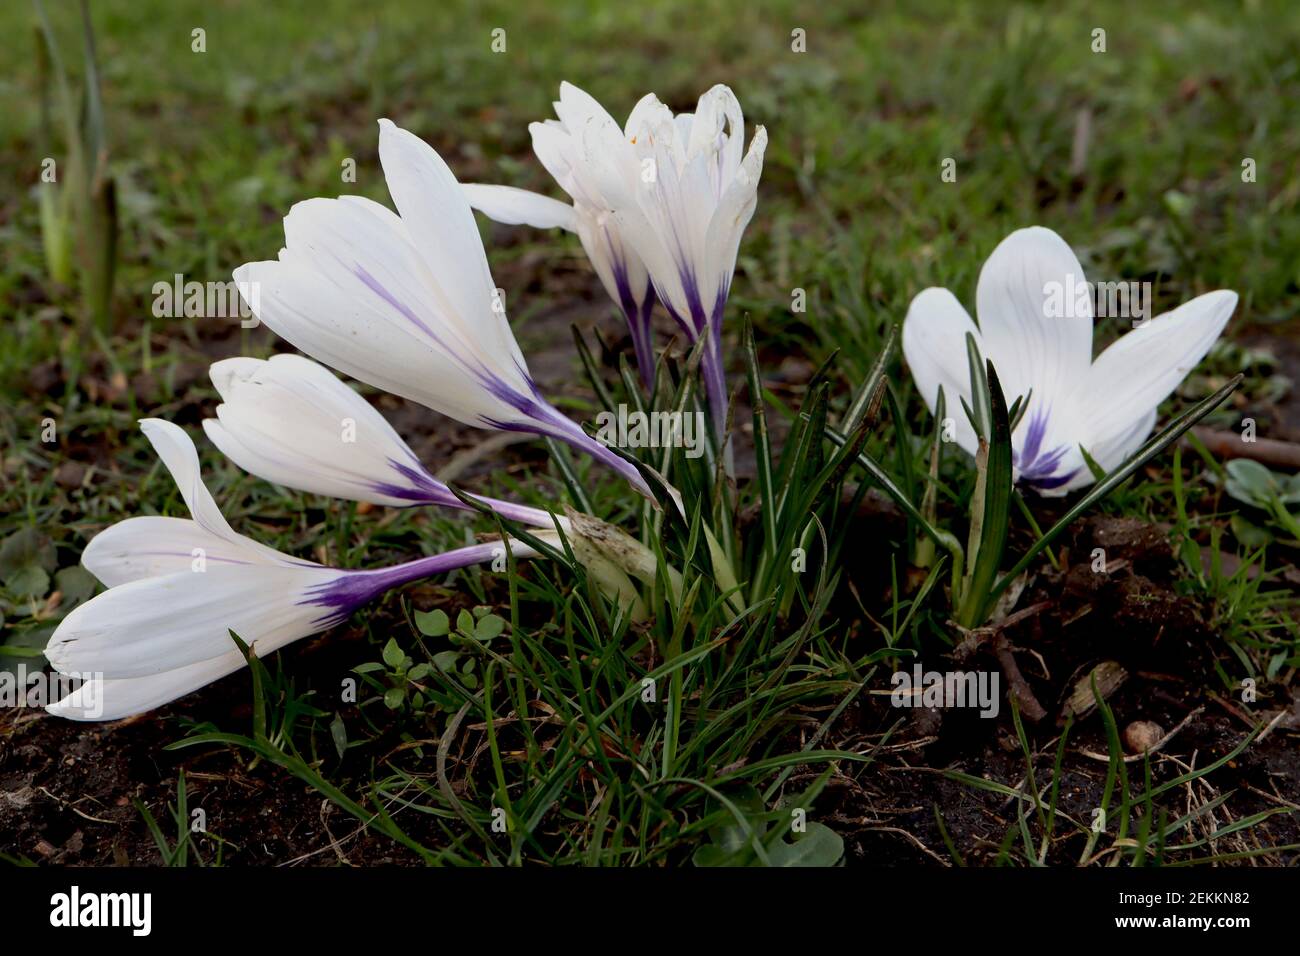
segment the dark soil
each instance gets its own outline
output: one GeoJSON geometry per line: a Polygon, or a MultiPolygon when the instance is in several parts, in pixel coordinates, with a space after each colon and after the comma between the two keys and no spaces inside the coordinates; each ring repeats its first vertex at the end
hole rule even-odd
{"type": "MultiPolygon", "coordinates": [[[[1108,699],[1120,734],[1134,721],[1153,721],[1165,732],[1183,727],[1151,760],[1152,787],[1228,755],[1257,727],[1273,725],[1271,731],[1206,778],[1169,790],[1155,800],[1156,815],[1165,810],[1171,822],[1226,792],[1230,799],[1172,839],[1173,844],[1192,842],[1245,817],[1268,810],[1300,811],[1300,702],[1284,687],[1261,682],[1252,704],[1226,689],[1214,666],[1225,654],[1224,640],[1207,623],[1206,610],[1176,591],[1177,571],[1166,533],[1138,520],[1097,517],[1081,523],[1060,555],[1061,571],[1042,571],[1020,598],[1020,608],[1042,603],[1043,610],[1007,630],[1022,674],[1048,716],[1025,727],[1034,754],[1033,771],[1040,790],[1051,777],[1065,704],[1073,689],[1103,662],[1117,663],[1128,677],[1108,699]],[[1106,549],[1108,572],[1093,572],[1091,556],[1097,546],[1106,549]]],[[[949,770],[1019,788],[1026,775],[1026,759],[1005,702],[998,719],[981,719],[972,710],[896,709],[885,691],[861,696],[844,715],[838,748],[861,748],[874,740],[885,740],[875,762],[862,772],[846,771],[835,778],[819,809],[846,839],[851,860],[874,864],[932,864],[951,860],[935,814],[967,864],[992,864],[1009,833],[1019,849],[1015,801],[944,776],[949,770]]],[[[1108,763],[1085,754],[1108,754],[1107,734],[1095,710],[1073,722],[1062,766],[1059,812],[1088,824],[1101,803],[1108,763]]],[[[1201,853],[1241,853],[1300,843],[1300,815],[1283,811],[1248,831],[1219,839],[1201,853]]],[[[1079,861],[1086,837],[1060,820],[1046,862],[1071,866],[1079,861]]],[[[1265,865],[1295,865],[1300,856],[1293,848],[1259,858],[1265,865]]],[[[964,669],[948,655],[922,661],[925,670],[964,669]]],[[[1141,793],[1144,769],[1141,757],[1127,764],[1131,785],[1141,793]]],[[[892,520],[889,507],[878,501],[868,509],[868,523],[892,520]]],[[[983,654],[965,668],[999,669],[991,654],[983,654]]],[[[1113,818],[1107,831],[1113,838],[1119,823],[1113,818]]],[[[1129,836],[1137,832],[1137,818],[1130,818],[1129,836]]],[[[1040,838],[1030,806],[1031,831],[1040,838]]],[[[1104,836],[1094,853],[1111,845],[1104,836]]]]}

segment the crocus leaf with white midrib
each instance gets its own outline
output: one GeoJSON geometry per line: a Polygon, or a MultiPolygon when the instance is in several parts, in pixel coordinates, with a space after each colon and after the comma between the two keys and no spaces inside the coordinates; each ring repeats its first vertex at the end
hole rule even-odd
{"type": "MultiPolygon", "coordinates": [[[[1087,452],[1104,472],[1112,471],[1141,446],[1154,428],[1158,407],[1204,357],[1221,333],[1237,304],[1237,293],[1224,289],[1203,294],[1125,333],[1092,360],[1093,314],[1091,298],[1063,299],[1059,290],[1086,288],[1083,270],[1072,250],[1055,232],[1039,226],[1015,231],[998,245],[981,270],[976,292],[978,328],[953,294],[942,288],[925,289],[913,299],[903,326],[903,350],[921,396],[933,413],[942,387],[950,410],[971,401],[965,336],[973,335],[979,354],[996,367],[1009,401],[1028,400],[1011,440],[1017,483],[1046,496],[1062,495],[1095,481],[1083,453],[1087,452]]],[[[955,441],[972,456],[978,448],[974,429],[962,414],[951,415],[955,441]]]]}
{"type": "MultiPolygon", "coordinates": [[[[48,707],[50,713],[75,719],[115,719],[146,711],[187,694],[243,667],[246,659],[229,636],[233,630],[260,656],[340,623],[356,609],[393,588],[409,582],[496,558],[504,552],[504,542],[485,542],[382,569],[338,570],[286,555],[233,531],[200,478],[196,451],[185,432],[171,423],[151,418],[141,426],[176,483],[192,515],[190,519],[148,516],[121,521],[94,538],[83,554],[83,565],[109,588],[75,609],[59,624],[44,653],[59,673],[84,677],[94,683],[91,692],[79,691],[48,707]]],[[[513,540],[509,545],[516,558],[536,557],[534,549],[513,540]]],[[[549,540],[555,532],[536,532],[549,540]]]]}
{"type": "Polygon", "coordinates": [[[459,183],[435,150],[414,135],[381,119],[379,152],[389,189],[400,215],[373,201],[353,196],[296,203],[285,219],[285,245],[277,260],[247,263],[234,272],[239,287],[257,290],[252,305],[259,319],[287,341],[324,364],[375,387],[406,398],[475,427],[531,433],[559,439],[615,470],[647,498],[650,492],[636,467],[611,451],[550,405],[532,378],[508,323],[502,294],[495,288],[473,215],[459,183]]]}
{"type": "MultiPolygon", "coordinates": [[[[435,505],[460,509],[469,507],[426,469],[416,454],[369,402],[323,366],[301,356],[281,353],[266,360],[239,357],[213,363],[209,375],[223,400],[216,417],[202,422],[209,439],[240,468],[263,479],[290,488],[339,498],[389,506],[435,505]]],[[[484,496],[476,499],[506,518],[536,527],[550,527],[553,523],[546,511],[484,496]]]]}

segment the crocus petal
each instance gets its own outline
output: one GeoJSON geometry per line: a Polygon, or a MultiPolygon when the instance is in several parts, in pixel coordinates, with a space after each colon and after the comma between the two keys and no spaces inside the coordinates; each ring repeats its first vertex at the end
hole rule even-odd
{"type": "Polygon", "coordinates": [[[157,674],[224,655],[231,649],[230,629],[264,655],[293,640],[323,629],[321,607],[308,602],[308,589],[315,585],[325,585],[347,572],[319,567],[280,566],[209,566],[203,571],[190,570],[134,581],[111,588],[74,609],[59,624],[44,653],[56,670],[66,674],[99,674],[116,679],[157,674]]]}
{"type": "Polygon", "coordinates": [[[245,663],[242,653],[235,647],[228,654],[157,674],[134,678],[109,679],[97,677],[87,680],[86,685],[47,707],[47,712],[55,716],[81,721],[111,721],[146,712],[184,696],[240,669],[245,663]]]}
{"type": "Polygon", "coordinates": [[[493,370],[500,374],[503,368],[521,376],[520,387],[527,383],[527,370],[495,287],[470,206],[456,178],[436,151],[422,139],[384,119],[380,121],[379,155],[389,190],[403,223],[432,275],[436,276],[450,303],[449,321],[463,323],[468,343],[479,346],[487,354],[480,357],[497,362],[493,370]]]}
{"type": "Polygon", "coordinates": [[[463,184],[462,189],[471,207],[497,222],[510,225],[522,224],[544,229],[560,228],[573,232],[577,230],[573,206],[534,192],[507,186],[480,184],[463,184]]]}
{"type": "Polygon", "coordinates": [[[739,101],[729,87],[718,83],[699,98],[696,110],[691,120],[687,150],[688,158],[706,154],[713,162],[711,177],[716,195],[720,196],[726,185],[735,174],[740,165],[744,146],[743,142],[744,128],[743,114],[739,101]]]}
{"type": "MultiPolygon", "coordinates": [[[[45,652],[57,672],[87,678],[92,686],[73,693],[46,709],[53,714],[79,720],[113,720],[162,705],[239,669],[245,661],[228,634],[232,629],[261,658],[293,641],[324,630],[344,620],[353,610],[388,590],[412,581],[497,558],[503,546],[499,541],[482,543],[375,571],[343,571],[315,566],[211,567],[202,572],[191,570],[137,580],[110,589],[75,609],[60,623],[45,652]]],[[[516,560],[538,556],[533,549],[513,539],[509,544],[516,560]]],[[[558,548],[559,534],[554,530],[539,532],[539,537],[558,548]]]]}
{"type": "Polygon", "coordinates": [[[948,289],[933,287],[924,290],[915,296],[905,318],[902,334],[902,348],[918,390],[932,413],[936,412],[939,389],[943,389],[945,397],[945,415],[953,421],[954,437],[959,446],[972,455],[977,451],[978,444],[974,430],[961,405],[962,400],[970,403],[970,379],[966,335],[974,334],[977,346],[982,347],[980,333],[964,308],[948,289]]]}
{"type": "MultiPolygon", "coordinates": [[[[1088,453],[1106,474],[1116,469],[1143,445],[1152,432],[1157,418],[1157,409],[1152,409],[1133,423],[1127,431],[1119,433],[1111,439],[1094,443],[1093,447],[1084,446],[1088,453]]],[[[1092,484],[1095,478],[1084,462],[1067,484],[1060,488],[1058,494],[1062,495],[1092,484]]],[[[1052,496],[1051,492],[1042,492],[1048,496],[1052,496]]]]}
{"type": "Polygon", "coordinates": [[[155,516],[139,516],[120,521],[96,535],[83,551],[81,564],[106,586],[111,588],[132,581],[190,570],[198,564],[251,566],[279,565],[284,557],[273,551],[269,556],[264,552],[213,534],[191,519],[155,516]]]}
{"type": "Polygon", "coordinates": [[[208,536],[223,540],[229,548],[245,553],[251,563],[274,563],[290,559],[273,549],[235,532],[229,525],[202,480],[195,446],[183,429],[170,422],[160,419],[145,419],[140,422],[141,429],[152,445],[175,482],[195,522],[208,536]]]}
{"type": "Polygon", "coordinates": [[[462,507],[449,490],[426,471],[416,455],[372,405],[324,367],[301,356],[283,354],[265,361],[239,357],[214,363],[209,373],[224,401],[217,409],[218,418],[205,420],[203,426],[213,444],[245,471],[286,487],[347,499],[393,506],[430,503],[462,507]]]}
{"type": "Polygon", "coordinates": [[[602,206],[603,202],[590,176],[579,161],[577,142],[571,132],[561,122],[549,120],[545,122],[530,123],[529,128],[534,153],[543,166],[570,197],[576,206],[597,210],[602,206]]]}
{"type": "Polygon", "coordinates": [[[612,117],[597,100],[585,91],[568,81],[562,81],[560,87],[560,100],[552,104],[560,121],[569,131],[581,129],[590,122],[612,122],[612,117]]]}
{"type": "Polygon", "coordinates": [[[1091,295],[1076,296],[1069,293],[1086,288],[1083,270],[1072,250],[1058,234],[1041,226],[1014,231],[995,248],[980,273],[975,304],[987,357],[993,361],[1010,403],[1033,389],[1034,405],[1052,408],[1087,372],[1091,358],[1093,309],[1091,295]]]}
{"type": "Polygon", "coordinates": [[[477,351],[463,344],[460,330],[444,323],[446,300],[433,286],[399,219],[377,203],[312,200],[296,204],[285,221],[287,246],[276,261],[246,263],[235,271],[236,282],[255,289],[257,317],[283,339],[331,367],[375,387],[422,404],[465,423],[481,427],[486,419],[510,418],[512,410],[481,386],[482,366],[477,351]]]}
{"type": "Polygon", "coordinates": [[[1236,292],[1221,290],[1199,296],[1121,336],[1097,357],[1075,399],[1088,428],[1084,445],[1104,447],[1119,442],[1166,399],[1206,354],[1222,332],[1238,301],[1236,292]]]}
{"type": "Polygon", "coordinates": [[[670,124],[674,122],[674,115],[658,98],[654,93],[647,93],[635,104],[623,129],[623,136],[628,141],[636,140],[644,130],[657,128],[665,123],[670,124]]]}
{"type": "Polygon", "coordinates": [[[721,321],[720,303],[725,303],[736,262],[740,240],[756,209],[758,184],[761,176],[767,140],[766,128],[760,125],[755,131],[749,150],[726,189],[709,224],[705,244],[710,260],[709,270],[716,278],[718,297],[713,304],[715,311],[714,321],[721,321]]]}

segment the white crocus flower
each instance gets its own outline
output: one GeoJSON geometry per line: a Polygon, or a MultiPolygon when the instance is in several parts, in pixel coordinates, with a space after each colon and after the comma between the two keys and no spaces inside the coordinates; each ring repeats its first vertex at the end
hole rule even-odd
{"type": "Polygon", "coordinates": [[[503,294],[494,285],[472,212],[459,184],[437,152],[416,136],[381,119],[379,153],[389,190],[400,215],[363,197],[319,198],[297,203],[285,219],[285,245],[277,260],[247,263],[234,273],[261,322],[305,353],[365,383],[407,398],[473,426],[535,433],[562,440],[620,472],[639,492],[649,492],[637,469],[590,436],[546,402],[531,377],[506,317],[503,294]]]}
{"type": "Polygon", "coordinates": [[[581,145],[580,161],[624,243],[645,264],[657,295],[692,342],[707,334],[709,344],[703,359],[704,380],[716,422],[721,425],[727,407],[721,353],[721,325],[743,231],[754,214],[767,137],[764,127],[756,127],[747,152],[744,147],[744,120],[738,100],[729,88],[718,84],[700,97],[695,112],[675,115],[652,94],[641,98],[622,129],[602,110],[576,108],[561,119],[581,145]]]}
{"type": "Polygon", "coordinates": [[[558,118],[529,124],[534,154],[572,201],[572,205],[515,187],[480,184],[463,185],[471,206],[496,221],[507,224],[524,224],[539,228],[561,228],[576,233],[607,294],[622,310],[630,331],[639,371],[647,386],[652,382],[654,366],[651,317],[655,299],[648,272],[639,255],[626,243],[596,185],[592,173],[584,159],[580,137],[587,124],[595,119],[615,123],[601,105],[587,93],[567,82],[561,84],[559,100],[552,104],[558,118]]]}
{"type": "MultiPolygon", "coordinates": [[[[61,674],[83,677],[90,683],[47,708],[53,714],[74,719],[116,719],[158,707],[239,669],[246,662],[228,634],[233,629],[260,658],[297,639],[328,629],[346,619],[352,611],[394,586],[500,556],[501,542],[485,543],[383,569],[367,571],[333,569],[286,555],[233,531],[200,478],[196,448],[182,429],[159,419],[147,419],[140,425],[175,481],[191,513],[191,519],[149,516],[126,519],[97,535],[83,553],[82,564],[110,589],[72,610],[56,629],[44,654],[61,674]]],[[[536,557],[531,548],[511,541],[515,557],[536,557]]]]}
{"type": "Polygon", "coordinates": [[[1237,293],[1225,289],[1204,294],[1127,332],[1092,360],[1093,310],[1090,292],[1078,259],[1060,236],[1047,228],[1035,227],[1015,231],[998,245],[980,272],[976,293],[978,328],[952,293],[939,287],[923,290],[912,301],[903,328],[903,350],[920,394],[933,412],[941,387],[957,444],[974,454],[978,440],[957,399],[971,400],[966,334],[973,333],[981,355],[995,366],[1008,404],[1025,395],[1029,402],[1012,437],[1016,480],[1045,495],[1057,496],[1093,482],[1082,448],[1106,471],[1111,471],[1138,449],[1152,432],[1158,407],[1208,352],[1236,307],[1237,293]]]}
{"type": "MultiPolygon", "coordinates": [[[[278,485],[333,497],[397,507],[432,504],[461,509],[468,508],[445,484],[430,474],[407,444],[369,402],[324,367],[302,356],[281,353],[267,360],[240,357],[213,363],[209,374],[223,402],[217,409],[217,418],[203,421],[204,430],[214,445],[243,470],[278,485]]],[[[538,527],[550,527],[553,523],[545,511],[483,497],[481,501],[505,517],[538,527]]]]}

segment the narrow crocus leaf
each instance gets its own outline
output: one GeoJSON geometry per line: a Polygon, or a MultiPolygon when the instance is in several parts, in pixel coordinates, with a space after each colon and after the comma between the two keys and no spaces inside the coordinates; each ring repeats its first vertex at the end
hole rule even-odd
{"type": "MultiPolygon", "coordinates": [[[[933,525],[937,520],[937,507],[939,484],[939,476],[942,460],[944,420],[946,411],[946,398],[941,388],[935,411],[935,419],[927,475],[927,481],[920,508],[925,520],[933,525]]],[[[935,540],[927,534],[917,540],[915,551],[915,564],[921,568],[929,567],[934,563],[935,553],[935,540]]]]}
{"type": "MultiPolygon", "coordinates": [[[[914,453],[912,436],[897,393],[891,383],[886,383],[884,390],[890,411],[890,421],[893,428],[893,435],[899,479],[906,494],[914,500],[917,495],[916,479],[913,457],[914,453]]],[[[913,552],[917,531],[910,520],[907,524],[907,535],[906,546],[909,554],[913,552]]]]}
{"type": "Polygon", "coordinates": [[[965,410],[978,436],[986,441],[989,437],[991,414],[988,383],[985,373],[984,363],[974,336],[968,333],[965,339],[969,369],[972,406],[965,406],[965,410]]]}
{"type": "MultiPolygon", "coordinates": [[[[920,530],[954,556],[955,572],[960,577],[964,555],[962,546],[952,534],[937,527],[927,519],[878,462],[865,452],[859,451],[851,460],[866,471],[873,481],[910,517],[916,522],[920,530]]],[[[828,426],[825,431],[826,437],[834,444],[841,447],[847,443],[846,437],[828,426]]]]}
{"type": "Polygon", "coordinates": [[[972,503],[972,535],[968,548],[969,562],[966,581],[958,610],[958,622],[969,628],[982,624],[990,606],[990,591],[999,571],[1008,532],[1012,489],[1012,450],[1007,406],[994,365],[989,361],[985,369],[989,431],[989,439],[981,444],[975,496],[972,503]]]}
{"type": "Polygon", "coordinates": [[[752,323],[746,319],[744,330],[744,352],[749,393],[752,408],[753,436],[765,545],[768,553],[774,556],[777,545],[777,529],[779,518],[774,490],[772,463],[772,452],[767,424],[760,369],[752,323]]]}
{"type": "Polygon", "coordinates": [[[899,326],[892,325],[873,364],[845,415],[841,423],[841,430],[847,434],[851,432],[865,416],[869,421],[873,420],[881,402],[882,393],[881,388],[886,367],[892,359],[900,334],[899,326]]]}
{"type": "Polygon", "coordinates": [[[1076,519],[1178,439],[1226,399],[1240,384],[1245,376],[1237,374],[1223,386],[1181,414],[1123,463],[1090,488],[1052,527],[1042,535],[992,589],[990,597],[995,598],[1031,564],[1034,559],[1076,519]]]}
{"type": "Polygon", "coordinates": [[[580,328],[575,323],[571,328],[576,350],[588,379],[602,408],[609,409],[614,409],[616,404],[600,373],[599,368],[580,328]]]}

